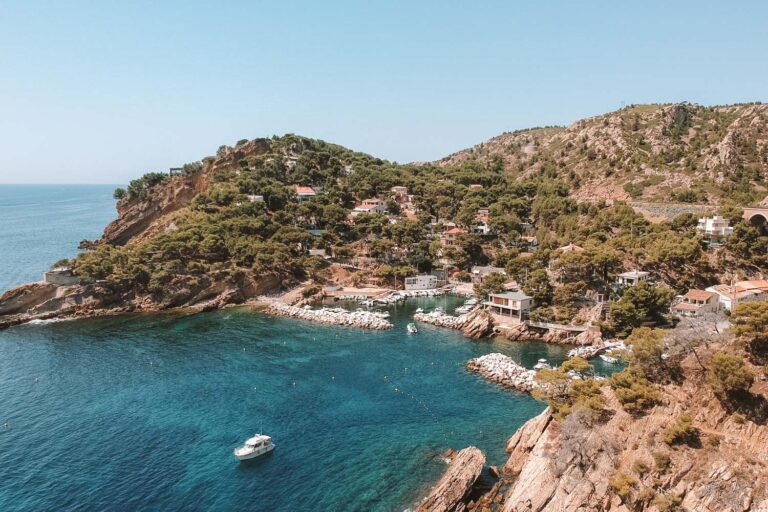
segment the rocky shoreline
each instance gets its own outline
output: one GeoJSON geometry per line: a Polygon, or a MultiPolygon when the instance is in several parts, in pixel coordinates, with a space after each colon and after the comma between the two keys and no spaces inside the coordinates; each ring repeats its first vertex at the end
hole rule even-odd
{"type": "Polygon", "coordinates": [[[325,325],[333,325],[355,327],[376,330],[384,330],[392,328],[393,324],[386,318],[385,314],[367,311],[349,311],[338,308],[327,308],[313,309],[307,306],[301,307],[294,306],[275,301],[271,301],[267,308],[267,312],[274,315],[304,320],[325,325]]]}
{"type": "Polygon", "coordinates": [[[469,360],[466,364],[467,370],[478,374],[492,382],[496,383],[504,387],[527,393],[538,387],[535,377],[536,372],[533,370],[529,370],[514,361],[511,357],[498,353],[492,353],[469,360]]]}

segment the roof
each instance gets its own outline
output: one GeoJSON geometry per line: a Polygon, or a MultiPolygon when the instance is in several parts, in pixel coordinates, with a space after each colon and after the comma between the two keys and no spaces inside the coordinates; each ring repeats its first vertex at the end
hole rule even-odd
{"type": "Polygon", "coordinates": [[[472,273],[497,273],[506,274],[504,267],[482,266],[473,266],[471,270],[472,273]]]}
{"type": "Polygon", "coordinates": [[[247,439],[245,444],[255,444],[261,442],[270,440],[271,438],[270,436],[264,435],[259,434],[247,439]]]}
{"type": "Polygon", "coordinates": [[[307,186],[296,186],[295,189],[296,193],[299,194],[315,195],[316,194],[315,190],[311,187],[307,186]]]}
{"type": "Polygon", "coordinates": [[[463,229],[456,227],[453,228],[445,232],[445,234],[463,234],[467,232],[463,229]]]}
{"type": "Polygon", "coordinates": [[[510,292],[496,293],[492,293],[488,295],[492,297],[504,298],[512,300],[525,300],[532,299],[532,297],[520,291],[508,291],[510,292]]]}
{"type": "Polygon", "coordinates": [[[685,299],[696,300],[701,300],[706,301],[716,295],[714,292],[707,291],[695,289],[691,289],[683,296],[685,299]]]}
{"type": "Polygon", "coordinates": [[[559,248],[558,250],[565,252],[581,252],[585,250],[581,247],[572,243],[570,243],[567,245],[559,248]]]}
{"type": "Polygon", "coordinates": [[[649,276],[649,272],[645,271],[633,270],[631,271],[630,271],[619,274],[619,277],[630,278],[636,278],[645,276],[649,276]]]}
{"type": "Polygon", "coordinates": [[[680,310],[693,311],[701,309],[702,306],[700,305],[685,303],[678,303],[671,308],[674,310],[680,310]]]}

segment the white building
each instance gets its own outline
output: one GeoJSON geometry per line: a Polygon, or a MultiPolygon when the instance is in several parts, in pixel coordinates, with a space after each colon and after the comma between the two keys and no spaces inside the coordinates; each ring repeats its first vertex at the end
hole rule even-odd
{"type": "Polygon", "coordinates": [[[482,303],[486,310],[503,316],[516,317],[520,320],[525,318],[534,305],[534,299],[520,291],[511,291],[502,293],[493,293],[488,295],[487,300],[482,303]]]}
{"type": "Polygon", "coordinates": [[[729,224],[729,220],[719,216],[715,216],[713,217],[703,217],[698,220],[697,231],[706,239],[715,244],[719,244],[723,242],[725,238],[731,235],[734,229],[729,224]]]}
{"type": "Polygon", "coordinates": [[[768,300],[768,280],[752,280],[750,281],[742,281],[736,282],[731,285],[722,284],[713,286],[706,288],[706,292],[712,292],[718,295],[720,304],[729,311],[739,303],[753,301],[768,300]]]}
{"type": "Polygon", "coordinates": [[[372,213],[383,214],[387,212],[387,209],[384,200],[377,198],[372,198],[363,200],[360,204],[356,205],[352,211],[352,216],[356,216],[362,213],[372,213]]]}
{"type": "Polygon", "coordinates": [[[44,283],[53,284],[59,286],[65,286],[76,285],[80,283],[79,277],[75,276],[69,267],[58,267],[44,273],[44,283]]]}
{"type": "Polygon", "coordinates": [[[437,288],[438,280],[437,276],[431,275],[418,275],[418,276],[405,277],[405,290],[428,290],[437,288]]]}
{"type": "Polygon", "coordinates": [[[480,283],[487,277],[491,274],[496,273],[506,276],[506,272],[504,268],[500,267],[486,266],[473,266],[471,270],[471,278],[473,283],[480,283]]]}
{"type": "Polygon", "coordinates": [[[619,274],[617,277],[617,283],[626,286],[634,286],[642,281],[648,281],[649,277],[649,272],[643,271],[634,270],[619,274]]]}

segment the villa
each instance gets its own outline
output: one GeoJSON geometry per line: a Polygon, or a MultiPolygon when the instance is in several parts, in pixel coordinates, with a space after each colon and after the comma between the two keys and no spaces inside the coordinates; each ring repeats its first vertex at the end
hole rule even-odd
{"type": "Polygon", "coordinates": [[[649,280],[650,273],[646,271],[634,270],[622,273],[617,276],[617,284],[625,286],[635,286],[640,282],[649,280]]]}
{"type": "Polygon", "coordinates": [[[709,312],[716,312],[719,308],[719,296],[713,292],[702,290],[692,289],[682,296],[681,300],[671,307],[671,312],[680,316],[697,317],[709,312]]]}
{"type": "Polygon", "coordinates": [[[306,186],[295,186],[295,193],[299,202],[301,203],[305,202],[309,200],[317,195],[316,191],[312,187],[306,186]]]}
{"type": "Polygon", "coordinates": [[[450,247],[458,245],[458,237],[462,235],[467,233],[464,229],[456,227],[448,230],[443,233],[440,238],[441,240],[441,244],[445,247],[450,247]]]}
{"type": "Polygon", "coordinates": [[[712,244],[720,245],[725,239],[727,237],[733,233],[733,228],[729,224],[729,220],[719,216],[715,216],[713,217],[703,217],[699,219],[696,229],[704,238],[712,244]]]}
{"type": "Polygon", "coordinates": [[[534,299],[521,291],[511,291],[502,293],[492,293],[488,295],[487,300],[482,303],[486,310],[502,316],[515,317],[521,320],[525,319],[530,311],[534,306],[534,299]]]}
{"type": "Polygon", "coordinates": [[[473,283],[481,283],[485,278],[494,273],[497,273],[502,275],[506,275],[505,269],[501,267],[485,266],[473,266],[471,270],[471,278],[473,283]]]}
{"type": "Polygon", "coordinates": [[[718,295],[720,304],[729,311],[739,303],[753,301],[768,300],[768,280],[751,280],[749,281],[742,281],[736,282],[731,285],[721,284],[706,288],[706,291],[714,293],[718,295]]]}
{"type": "Polygon", "coordinates": [[[361,203],[355,206],[351,213],[352,216],[356,216],[362,213],[370,213],[383,214],[387,212],[387,209],[385,203],[382,199],[376,198],[372,198],[361,201],[361,203]]]}

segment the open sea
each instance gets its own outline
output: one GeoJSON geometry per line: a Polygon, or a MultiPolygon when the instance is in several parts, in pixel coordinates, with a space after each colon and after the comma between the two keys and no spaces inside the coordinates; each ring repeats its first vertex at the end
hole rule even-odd
{"type": "MultiPolygon", "coordinates": [[[[0,330],[0,421],[9,425],[0,429],[0,511],[401,511],[415,506],[446,467],[439,453],[475,444],[485,452],[490,465],[505,463],[504,444],[519,426],[545,408],[528,396],[503,390],[464,369],[467,359],[495,351],[510,354],[530,368],[540,356],[559,364],[568,349],[544,344],[465,340],[457,331],[421,325],[419,334],[408,336],[405,327],[416,307],[452,309],[462,301],[454,296],[435,299],[416,299],[389,309],[396,328],[379,332],[323,326],[260,314],[242,308],[199,314],[159,314],[41,323],[0,330]],[[262,428],[278,446],[270,455],[247,463],[237,462],[231,451],[262,428]]],[[[74,256],[81,238],[97,238],[105,224],[115,216],[112,186],[0,186],[0,288],[39,279],[41,273],[59,258],[74,256]]]]}

